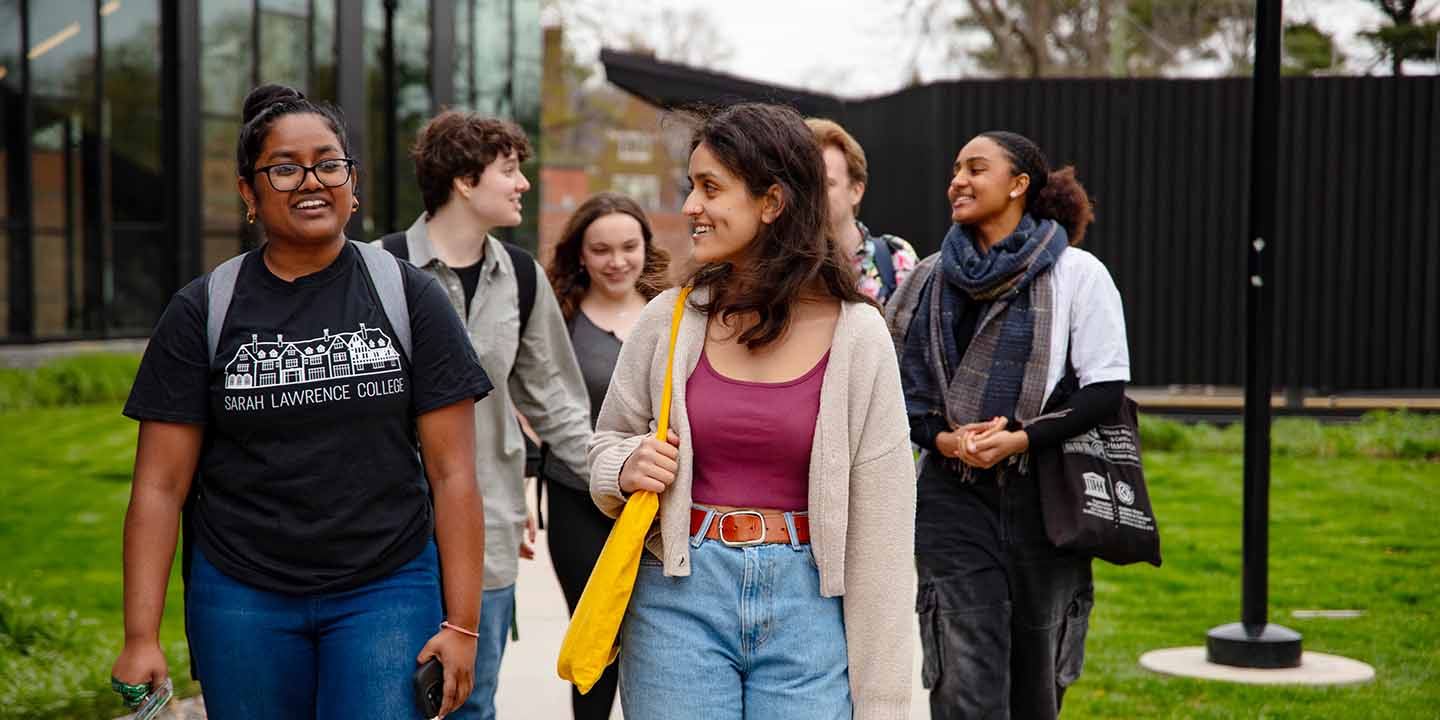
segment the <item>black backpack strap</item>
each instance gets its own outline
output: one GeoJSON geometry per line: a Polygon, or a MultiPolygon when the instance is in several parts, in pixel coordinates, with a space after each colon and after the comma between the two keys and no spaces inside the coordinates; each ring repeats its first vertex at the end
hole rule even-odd
{"type": "Polygon", "coordinates": [[[509,254],[516,272],[519,310],[519,337],[523,338],[527,328],[529,319],[533,308],[537,290],[537,268],[535,260],[525,249],[508,242],[501,242],[509,254]]]}
{"type": "Polygon", "coordinates": [[[398,258],[402,260],[409,261],[407,240],[406,242],[406,232],[402,231],[388,234],[382,237],[378,241],[382,248],[398,258]]]}
{"type": "Polygon", "coordinates": [[[894,291],[897,285],[896,280],[896,274],[892,254],[892,249],[887,238],[883,236],[874,237],[874,259],[882,285],[884,297],[888,298],[894,291]]]}

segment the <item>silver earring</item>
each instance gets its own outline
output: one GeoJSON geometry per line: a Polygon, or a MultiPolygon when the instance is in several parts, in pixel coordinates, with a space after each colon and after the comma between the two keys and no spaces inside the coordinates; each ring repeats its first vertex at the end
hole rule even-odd
{"type": "Polygon", "coordinates": [[[1019,195],[1018,191],[1017,193],[1012,191],[1009,195],[1010,198],[1017,198],[1019,195]]]}

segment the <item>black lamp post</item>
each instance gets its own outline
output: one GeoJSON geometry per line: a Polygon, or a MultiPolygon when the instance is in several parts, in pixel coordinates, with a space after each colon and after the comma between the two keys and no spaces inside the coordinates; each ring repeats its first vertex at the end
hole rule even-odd
{"type": "Polygon", "coordinates": [[[1252,132],[1246,332],[1247,347],[1246,368],[1242,621],[1213,628],[1207,635],[1207,658],[1211,663],[1250,668],[1292,668],[1301,665],[1301,636],[1297,632],[1268,622],[1268,523],[1269,507],[1273,305],[1272,256],[1275,250],[1280,56],[1281,48],[1281,0],[1257,0],[1256,39],[1252,108],[1253,122],[1252,132]]]}

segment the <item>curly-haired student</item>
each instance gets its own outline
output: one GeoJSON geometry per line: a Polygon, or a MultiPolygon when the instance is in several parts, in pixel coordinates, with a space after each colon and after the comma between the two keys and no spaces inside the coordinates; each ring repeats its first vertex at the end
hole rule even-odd
{"type": "Polygon", "coordinates": [[[1122,403],[1129,362],[1121,297],[1103,263],[1078,246],[1093,216],[1091,202],[1069,166],[1053,173],[1044,154],[1031,140],[1011,132],[986,132],[970,140],[957,155],[948,189],[953,224],[938,254],[926,259],[892,300],[888,312],[898,345],[912,440],[924,449],[918,484],[916,532],[917,598],[924,658],[922,676],[934,718],[1056,718],[1065,689],[1079,676],[1093,594],[1090,556],[1055,549],[1045,534],[1036,486],[1025,461],[1029,450],[1054,446],[1093,427],[1122,403]],[[1046,407],[1066,377],[1080,388],[1046,407]]]}

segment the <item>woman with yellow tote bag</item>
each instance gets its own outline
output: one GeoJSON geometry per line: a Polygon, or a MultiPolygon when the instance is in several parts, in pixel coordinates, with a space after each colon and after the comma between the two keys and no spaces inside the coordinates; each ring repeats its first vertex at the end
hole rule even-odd
{"type": "MultiPolygon", "coordinates": [[[[659,506],[658,498],[654,493],[641,490],[630,496],[603,549],[574,613],[561,647],[557,668],[560,677],[574,683],[582,694],[587,693],[619,652],[615,640],[629,602],[646,536],[652,525],[659,506]]],[[[685,301],[691,291],[688,287],[680,290],[674,306],[664,383],[656,437],[663,441],[668,433],[674,347],[685,301]]]]}
{"type": "Polygon", "coordinates": [[[858,292],[850,258],[828,231],[824,160],[801,116],[786,107],[738,103],[696,123],[688,172],[693,188],[685,201],[696,266],[688,299],[675,289],[661,294],[642,312],[623,346],[597,422],[589,458],[591,495],[602,512],[620,519],[611,541],[649,527],[638,561],[631,549],[618,573],[592,576],[587,593],[618,584],[629,594],[628,605],[609,603],[608,628],[618,623],[620,694],[626,720],[660,720],[682,716],[731,719],[798,718],[831,720],[909,718],[913,622],[914,471],[898,366],[883,318],[870,299],[858,292]],[[658,499],[658,522],[648,525],[658,499]]]}

